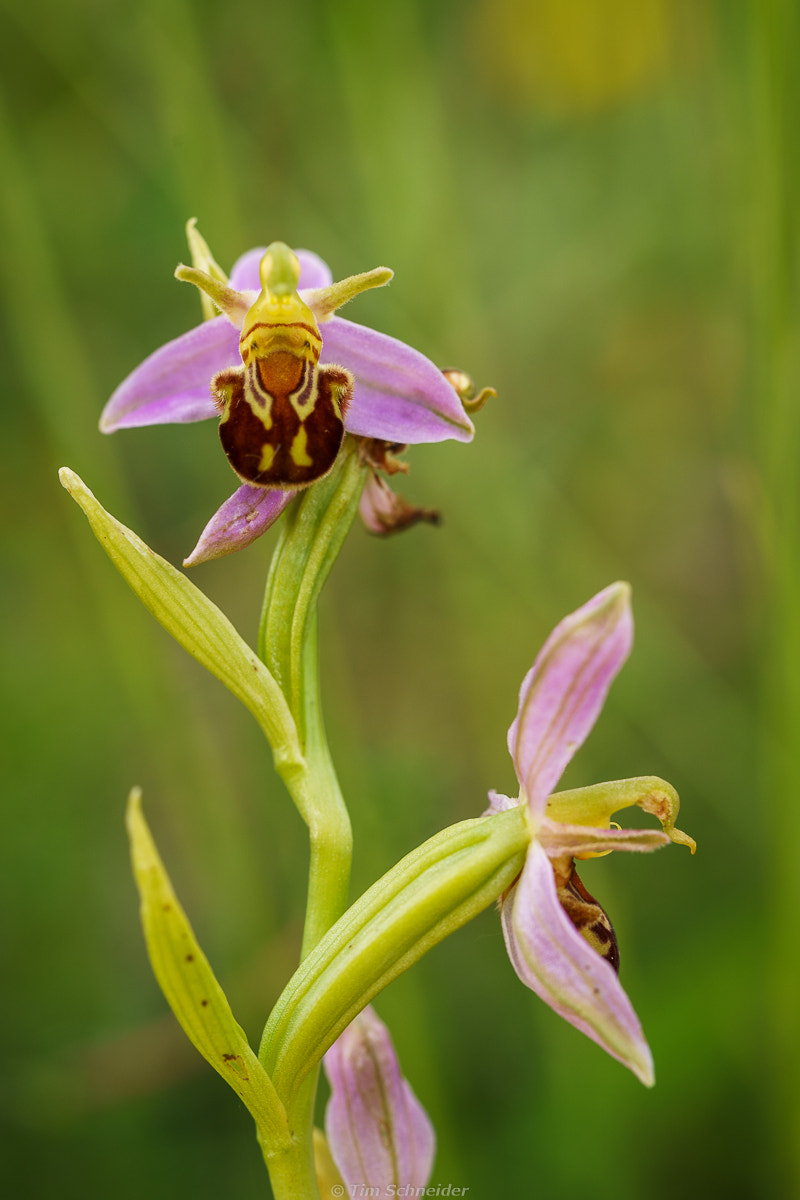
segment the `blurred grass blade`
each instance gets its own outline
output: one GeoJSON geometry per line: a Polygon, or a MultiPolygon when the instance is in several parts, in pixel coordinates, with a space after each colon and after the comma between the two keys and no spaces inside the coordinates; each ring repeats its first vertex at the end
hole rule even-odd
{"type": "Polygon", "coordinates": [[[272,1144],[289,1138],[285,1112],[271,1081],[246,1039],[178,901],[141,810],[141,792],[135,788],[128,797],[127,820],[133,869],[141,900],[141,915],[149,957],[156,978],[174,1014],[192,1044],[234,1090],[252,1114],[262,1134],[272,1144]]]}
{"type": "Polygon", "coordinates": [[[145,605],[169,633],[199,662],[220,680],[255,716],[272,747],[277,770],[284,776],[304,767],[295,724],[283,694],[274,677],[240,636],[225,615],[181,572],[154,552],[134,533],[105,511],[80,478],[67,467],[58,473],[62,483],[86,514],[94,533],[114,564],[145,605]]]}

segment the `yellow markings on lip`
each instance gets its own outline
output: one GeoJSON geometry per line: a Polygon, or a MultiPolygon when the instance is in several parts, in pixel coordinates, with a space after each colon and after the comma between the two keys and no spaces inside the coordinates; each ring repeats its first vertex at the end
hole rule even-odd
{"type": "Polygon", "coordinates": [[[290,454],[293,461],[298,467],[307,467],[313,465],[313,459],[308,456],[307,449],[307,435],[305,427],[301,425],[292,443],[290,450],[290,454]]]}
{"type": "Polygon", "coordinates": [[[276,451],[275,447],[267,443],[263,445],[259,468],[259,472],[266,472],[270,470],[275,457],[276,451]]]}

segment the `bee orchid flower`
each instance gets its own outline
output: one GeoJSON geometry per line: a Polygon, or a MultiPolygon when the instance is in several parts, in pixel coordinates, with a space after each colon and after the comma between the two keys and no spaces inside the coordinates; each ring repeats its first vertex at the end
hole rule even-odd
{"type": "Polygon", "coordinates": [[[241,485],[211,519],[186,565],[217,557],[249,544],[275,521],[299,489],[310,485],[332,468],[344,433],[397,445],[454,439],[468,442],[474,434],[467,395],[421,353],[396,339],[334,315],[337,309],[362,291],[388,283],[393,273],[384,267],[334,283],[328,265],[307,249],[293,252],[282,243],[249,251],[237,261],[228,280],[190,221],[187,232],[195,266],[178,266],[175,275],[200,288],[206,320],[154,352],[126,378],[107,403],[99,425],[103,432],[153,424],[182,423],[221,417],[220,438],[241,485]]]}
{"type": "Polygon", "coordinates": [[[631,650],[633,629],[629,585],[617,582],[559,623],[548,639],[522,684],[517,715],[508,732],[508,744],[520,788],[518,800],[490,793],[490,813],[524,804],[532,838],[522,873],[501,900],[501,920],[508,953],[519,978],[558,1013],[626,1065],[649,1087],[654,1082],[652,1058],[638,1019],[618,979],[619,956],[614,931],[603,909],[586,890],[575,870],[575,862],[617,850],[648,851],[672,841],[695,849],[694,841],[674,827],[680,802],[672,786],[655,777],[624,780],[553,794],[553,788],[598,718],[611,685],[631,650]],[[664,831],[612,828],[612,814],[634,804],[658,818],[664,831]]]}

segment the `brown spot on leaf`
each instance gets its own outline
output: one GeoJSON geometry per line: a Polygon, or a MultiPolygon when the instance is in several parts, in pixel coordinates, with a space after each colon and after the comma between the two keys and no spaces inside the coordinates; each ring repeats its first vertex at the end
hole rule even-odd
{"type": "Polygon", "coordinates": [[[223,1060],[227,1066],[231,1068],[239,1078],[245,1081],[249,1081],[249,1076],[243,1058],[239,1055],[226,1053],[222,1055],[223,1060]]]}

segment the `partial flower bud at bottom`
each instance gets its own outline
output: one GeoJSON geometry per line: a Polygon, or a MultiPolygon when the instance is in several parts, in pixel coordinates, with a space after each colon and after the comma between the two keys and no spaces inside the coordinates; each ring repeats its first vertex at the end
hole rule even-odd
{"type": "Polygon", "coordinates": [[[325,1125],[329,1148],[350,1194],[361,1192],[374,1196],[417,1194],[413,1189],[424,1188],[429,1180],[435,1152],[435,1136],[430,1120],[400,1071],[399,1063],[387,1028],[369,1005],[353,1021],[325,1055],[324,1065],[331,1087],[331,1097],[326,1112],[325,1125]]]}

